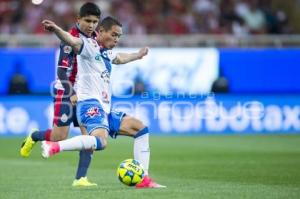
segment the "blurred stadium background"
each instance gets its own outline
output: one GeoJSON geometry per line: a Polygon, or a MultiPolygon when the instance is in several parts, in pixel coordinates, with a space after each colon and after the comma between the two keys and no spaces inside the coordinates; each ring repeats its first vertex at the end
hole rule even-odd
{"type": "MultiPolygon", "coordinates": [[[[165,198],[197,198],[201,195],[205,198],[298,198],[300,194],[299,150],[300,116],[300,11],[300,0],[294,0],[99,0],[95,1],[100,7],[104,16],[113,15],[122,22],[124,34],[116,51],[133,51],[142,46],[150,46],[150,53],[146,58],[128,65],[114,68],[112,76],[114,100],[114,106],[140,118],[149,126],[154,137],[151,145],[153,152],[152,167],[157,178],[168,185],[169,189],[160,193],[143,191],[136,193],[128,190],[128,198],[150,197],[165,198]],[[182,147],[180,151],[175,145],[182,147]]],[[[0,198],[19,198],[25,195],[27,199],[37,197],[30,192],[31,186],[22,184],[27,182],[26,172],[38,179],[33,183],[38,193],[43,194],[41,182],[53,187],[57,180],[41,171],[37,175],[28,170],[42,166],[50,173],[63,180],[59,184],[63,189],[56,193],[55,197],[73,198],[75,193],[68,187],[75,169],[77,154],[64,154],[50,163],[43,163],[38,156],[39,150],[34,151],[31,163],[18,157],[20,140],[34,127],[45,129],[51,127],[53,114],[51,93],[51,85],[55,78],[55,69],[59,42],[56,37],[44,31],[40,23],[42,19],[52,19],[66,30],[74,25],[78,9],[86,1],[78,0],[0,0],[0,152],[1,156],[0,161],[0,198]],[[50,166],[62,168],[63,174],[50,166]],[[49,179],[46,183],[43,178],[49,179]]],[[[129,142],[121,139],[120,145],[112,143],[112,148],[121,148],[123,153],[113,149],[96,158],[91,174],[98,183],[104,176],[108,184],[100,184],[107,194],[118,189],[116,199],[127,191],[113,180],[116,164],[131,155],[131,147],[126,146],[129,142]]],[[[78,130],[72,129],[72,135],[78,134],[78,130]]],[[[94,193],[83,192],[92,197],[94,193]]]]}

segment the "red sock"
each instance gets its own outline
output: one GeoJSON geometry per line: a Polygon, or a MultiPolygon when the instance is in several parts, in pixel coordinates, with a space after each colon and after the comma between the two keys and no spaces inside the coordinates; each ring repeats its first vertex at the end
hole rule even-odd
{"type": "Polygon", "coordinates": [[[52,141],[50,140],[51,138],[52,129],[48,129],[47,131],[46,129],[45,136],[45,140],[48,141],[52,141]]]}

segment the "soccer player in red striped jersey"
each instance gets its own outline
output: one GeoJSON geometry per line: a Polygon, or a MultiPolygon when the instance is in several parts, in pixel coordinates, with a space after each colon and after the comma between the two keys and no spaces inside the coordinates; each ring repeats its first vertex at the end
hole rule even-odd
{"type": "MultiPolygon", "coordinates": [[[[54,86],[54,113],[53,128],[43,131],[36,130],[32,131],[22,144],[20,152],[22,157],[28,157],[34,146],[38,141],[59,141],[67,138],[71,122],[74,126],[79,127],[76,115],[76,107],[75,105],[77,101],[76,90],[77,63],[77,59],[72,47],[62,42],[60,46],[60,51],[57,69],[57,79],[54,86]]],[[[68,32],[73,36],[80,38],[96,38],[97,34],[96,29],[100,20],[101,12],[98,6],[93,3],[85,3],[80,9],[76,25],[68,32]]],[[[82,150],[80,153],[80,157],[76,176],[72,186],[95,186],[96,184],[88,181],[86,176],[93,151],[91,150],[82,150]]],[[[80,127],[82,134],[86,134],[85,128],[80,127]]]]}

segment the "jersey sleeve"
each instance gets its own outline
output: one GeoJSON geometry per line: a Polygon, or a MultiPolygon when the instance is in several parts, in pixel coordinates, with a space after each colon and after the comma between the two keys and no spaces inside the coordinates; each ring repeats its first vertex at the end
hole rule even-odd
{"type": "Polygon", "coordinates": [[[64,43],[61,43],[60,45],[60,49],[58,63],[58,67],[65,68],[70,68],[72,66],[74,55],[74,51],[73,53],[72,47],[64,43]]]}
{"type": "Polygon", "coordinates": [[[115,58],[116,58],[117,54],[116,52],[112,50],[108,50],[107,53],[107,55],[111,63],[112,63],[115,58]]]}
{"type": "Polygon", "coordinates": [[[96,41],[92,39],[88,38],[89,39],[85,38],[81,38],[83,42],[83,43],[80,50],[79,49],[78,55],[79,55],[85,58],[89,58],[92,57],[93,53],[93,45],[95,45],[98,43],[95,43],[96,41]]]}

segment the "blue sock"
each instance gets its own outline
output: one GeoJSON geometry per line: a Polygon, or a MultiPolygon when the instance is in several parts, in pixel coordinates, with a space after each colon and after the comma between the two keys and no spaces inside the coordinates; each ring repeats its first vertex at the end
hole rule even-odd
{"type": "Polygon", "coordinates": [[[79,160],[78,167],[76,175],[76,179],[80,179],[82,177],[86,177],[87,173],[87,171],[89,167],[92,157],[93,151],[91,150],[81,150],[79,154],[80,158],[79,160]]]}
{"type": "Polygon", "coordinates": [[[101,144],[101,139],[95,136],[96,142],[96,150],[95,148],[96,151],[101,150],[103,150],[102,143],[101,144]]]}
{"type": "Polygon", "coordinates": [[[33,141],[42,141],[47,140],[45,141],[50,141],[50,136],[52,131],[53,130],[49,129],[45,131],[35,131],[35,132],[31,134],[31,137],[33,141]]]}
{"type": "Polygon", "coordinates": [[[137,138],[143,135],[148,133],[149,132],[148,127],[144,127],[144,128],[137,132],[137,134],[133,137],[136,138],[137,138]]]}

